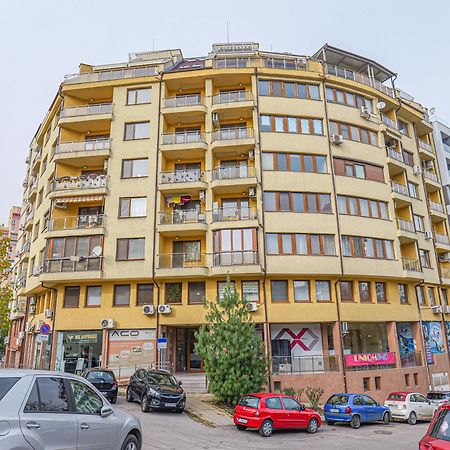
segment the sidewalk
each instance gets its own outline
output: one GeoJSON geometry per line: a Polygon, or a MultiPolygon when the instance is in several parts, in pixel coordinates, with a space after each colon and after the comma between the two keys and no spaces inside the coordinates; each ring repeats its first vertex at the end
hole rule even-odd
{"type": "Polygon", "coordinates": [[[233,424],[232,417],[224,411],[213,405],[208,400],[215,398],[210,394],[188,394],[186,408],[187,413],[193,416],[193,419],[203,423],[208,426],[213,427],[229,426],[233,424]]]}

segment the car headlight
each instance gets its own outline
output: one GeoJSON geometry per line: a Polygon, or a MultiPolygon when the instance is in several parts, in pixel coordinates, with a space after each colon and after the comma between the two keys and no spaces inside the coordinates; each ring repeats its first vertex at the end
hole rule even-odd
{"type": "Polygon", "coordinates": [[[149,389],[148,387],[148,392],[147,390],[148,395],[156,396],[160,396],[160,393],[156,390],[155,389],[150,387],[149,389]]]}

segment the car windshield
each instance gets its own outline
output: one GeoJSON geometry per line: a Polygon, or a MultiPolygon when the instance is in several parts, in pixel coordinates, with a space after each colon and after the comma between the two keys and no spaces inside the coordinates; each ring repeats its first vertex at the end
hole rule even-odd
{"type": "Polygon", "coordinates": [[[428,393],[427,395],[427,399],[432,400],[439,400],[444,399],[446,398],[446,394],[442,393],[428,393]]]}
{"type": "Polygon", "coordinates": [[[4,377],[0,378],[0,402],[3,398],[10,390],[19,379],[19,377],[4,377]]]}
{"type": "Polygon", "coordinates": [[[259,404],[260,399],[256,397],[252,396],[245,396],[240,400],[239,405],[242,406],[243,406],[257,409],[259,404]]]}
{"type": "Polygon", "coordinates": [[[97,381],[101,381],[113,383],[115,381],[113,373],[108,371],[93,371],[88,373],[87,378],[90,381],[95,383],[97,381]]]}
{"type": "Polygon", "coordinates": [[[404,401],[406,400],[406,396],[405,394],[397,393],[391,393],[388,397],[387,401],[388,400],[397,401],[404,401]]]}
{"type": "Polygon", "coordinates": [[[159,373],[155,373],[149,372],[151,373],[148,373],[147,379],[152,383],[156,384],[174,386],[178,385],[177,381],[176,380],[172,375],[168,374],[159,373]]]}
{"type": "Polygon", "coordinates": [[[331,396],[327,402],[327,403],[333,405],[346,405],[348,402],[349,397],[345,395],[333,395],[332,398],[331,396]]]}
{"type": "Polygon", "coordinates": [[[450,410],[442,410],[439,414],[432,426],[430,432],[430,436],[436,438],[441,439],[445,441],[450,441],[450,410]]]}

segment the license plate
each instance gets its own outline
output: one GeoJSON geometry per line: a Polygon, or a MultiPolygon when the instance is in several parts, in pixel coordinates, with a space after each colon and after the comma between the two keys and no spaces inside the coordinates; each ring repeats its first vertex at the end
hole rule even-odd
{"type": "Polygon", "coordinates": [[[237,418],[237,421],[240,423],[244,423],[245,425],[248,421],[247,419],[239,418],[237,418]]]}
{"type": "Polygon", "coordinates": [[[165,403],[165,406],[168,407],[175,407],[178,405],[175,403],[165,403]]]}
{"type": "Polygon", "coordinates": [[[336,408],[332,408],[331,407],[330,412],[335,413],[339,413],[340,411],[340,410],[336,408]]]}

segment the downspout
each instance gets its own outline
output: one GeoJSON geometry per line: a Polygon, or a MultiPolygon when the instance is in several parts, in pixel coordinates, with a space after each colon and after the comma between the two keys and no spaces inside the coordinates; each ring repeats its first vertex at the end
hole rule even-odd
{"type": "MultiPolygon", "coordinates": [[[[262,200],[261,217],[261,222],[260,226],[263,234],[263,259],[264,263],[262,269],[264,274],[263,281],[263,294],[264,316],[264,333],[266,353],[269,363],[268,378],[269,392],[272,392],[272,354],[271,349],[270,328],[268,319],[266,287],[267,279],[267,273],[266,269],[267,265],[267,258],[265,244],[265,221],[263,201],[262,200]]],[[[258,68],[254,67],[255,83],[255,102],[257,119],[258,133],[259,167],[260,165],[260,178],[261,194],[263,198],[263,175],[262,162],[261,139],[261,131],[259,125],[260,112],[259,107],[259,103],[258,68]]],[[[255,160],[256,158],[256,151],[255,153],[255,160]]]]}
{"type": "MultiPolygon", "coordinates": [[[[347,377],[344,356],[344,342],[342,332],[342,326],[338,285],[344,276],[344,271],[342,247],[340,225],[336,188],[333,154],[332,153],[332,145],[329,137],[330,137],[329,117],[328,113],[326,97],[325,82],[326,76],[324,75],[321,85],[322,89],[322,94],[324,103],[325,121],[327,127],[329,164],[333,189],[333,195],[335,207],[335,214],[336,222],[340,265],[340,273],[339,277],[334,283],[336,302],[336,308],[340,342],[341,348],[341,361],[343,377],[344,387],[345,392],[347,392],[347,377]]],[[[322,60],[323,73],[326,73],[326,65],[322,60]]]]}
{"type": "Polygon", "coordinates": [[[54,293],[54,300],[55,300],[54,304],[53,317],[53,327],[52,346],[50,354],[49,363],[50,368],[52,367],[52,363],[53,355],[54,351],[56,351],[56,345],[57,343],[55,326],[56,322],[57,300],[58,291],[56,288],[50,287],[44,285],[44,282],[40,282],[42,288],[49,290],[52,290],[54,293]]]}
{"type": "MultiPolygon", "coordinates": [[[[28,338],[27,339],[27,334],[24,335],[23,343],[21,347],[19,359],[19,368],[23,367],[24,353],[25,351],[28,338]]],[[[26,309],[24,317],[22,329],[25,331],[25,326],[28,321],[29,311],[29,297],[27,297],[26,302],[26,309]]]]}

